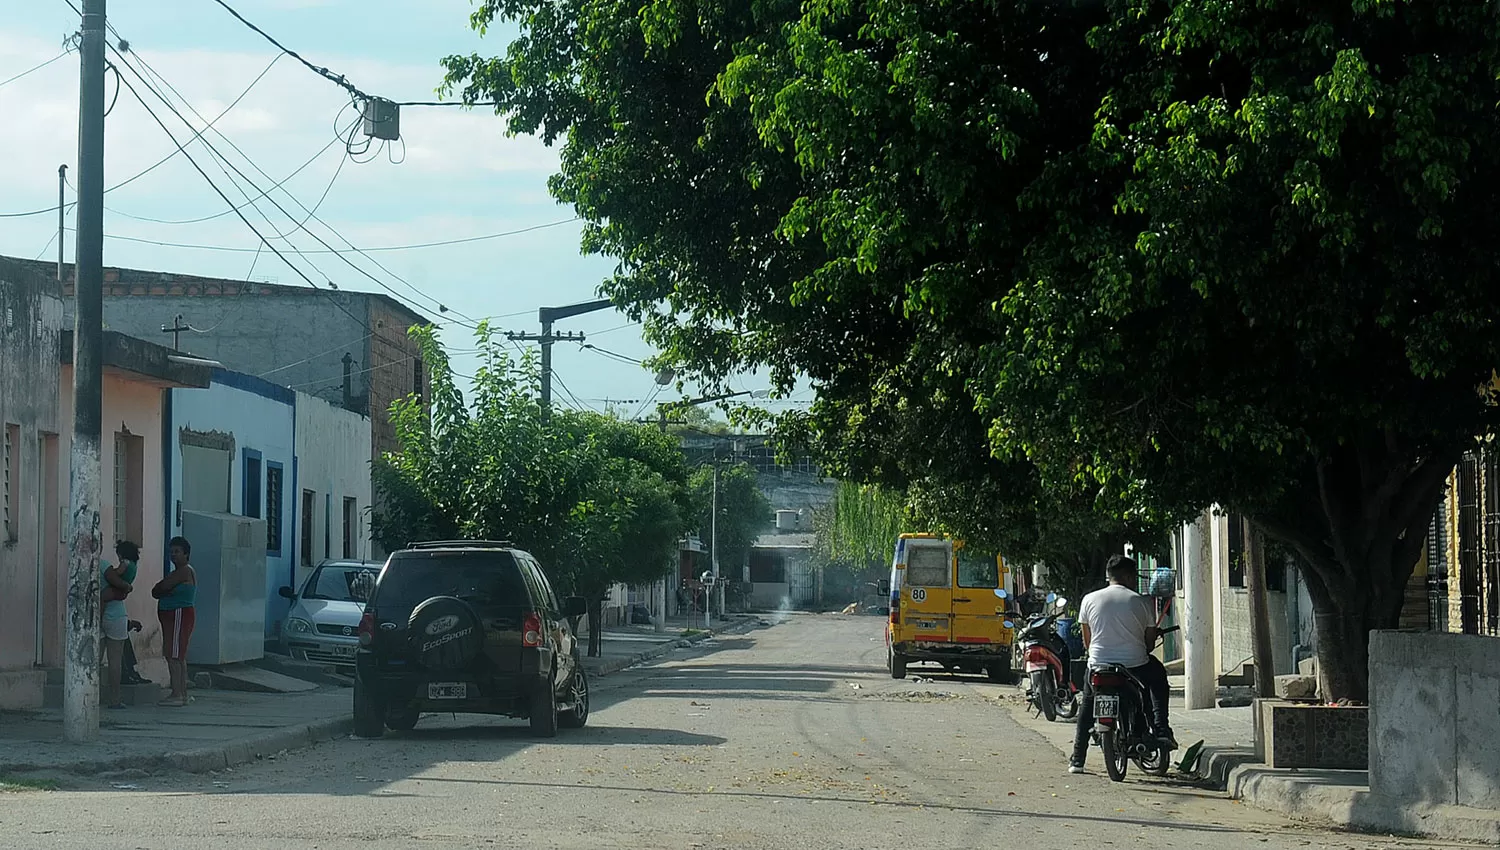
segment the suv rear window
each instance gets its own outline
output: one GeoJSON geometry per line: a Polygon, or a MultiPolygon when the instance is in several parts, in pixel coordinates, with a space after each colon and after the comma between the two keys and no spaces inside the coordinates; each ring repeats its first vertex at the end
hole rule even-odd
{"type": "Polygon", "coordinates": [[[907,563],[905,584],[916,587],[950,587],[949,564],[946,547],[942,545],[908,545],[907,563]]]}
{"type": "Polygon", "coordinates": [[[393,554],[374,595],[374,603],[387,607],[409,609],[434,596],[453,596],[482,605],[530,605],[530,597],[514,557],[507,551],[463,551],[404,552],[393,554]]]}

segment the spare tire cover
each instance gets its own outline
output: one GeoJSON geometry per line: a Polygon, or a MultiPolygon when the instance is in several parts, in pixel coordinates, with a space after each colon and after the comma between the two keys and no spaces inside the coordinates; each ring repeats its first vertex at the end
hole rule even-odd
{"type": "Polygon", "coordinates": [[[414,609],[408,623],[408,635],[413,649],[424,667],[439,670],[451,670],[465,668],[478,656],[484,644],[484,634],[481,620],[469,604],[455,597],[441,596],[429,598],[414,609]]]}

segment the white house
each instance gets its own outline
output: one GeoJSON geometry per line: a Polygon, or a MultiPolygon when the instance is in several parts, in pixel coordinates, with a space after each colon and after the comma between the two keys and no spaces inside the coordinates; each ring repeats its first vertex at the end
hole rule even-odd
{"type": "Polygon", "coordinates": [[[372,503],[370,457],[371,419],[306,393],[295,393],[295,479],[297,512],[294,524],[297,529],[296,578],[299,582],[323,559],[368,559],[371,553],[368,513],[372,503]]]}

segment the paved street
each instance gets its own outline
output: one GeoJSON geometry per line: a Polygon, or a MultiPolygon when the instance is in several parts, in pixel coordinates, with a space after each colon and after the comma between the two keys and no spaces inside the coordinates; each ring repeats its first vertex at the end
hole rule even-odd
{"type": "Polygon", "coordinates": [[[1133,777],[1121,786],[1100,775],[1068,776],[1061,753],[1036,732],[1017,724],[1005,703],[1018,691],[973,679],[893,682],[884,672],[881,619],[809,614],[740,636],[725,637],[656,665],[633,669],[598,681],[590,727],[541,744],[531,740],[523,721],[426,716],[414,732],[373,741],[345,739],[218,774],[70,781],[60,790],[0,794],[0,831],[7,847],[180,850],[527,847],[776,848],[969,848],[1012,845],[1028,848],[1276,848],[1435,847],[1437,843],[1346,835],[1297,825],[1178,782],[1133,777]]]}

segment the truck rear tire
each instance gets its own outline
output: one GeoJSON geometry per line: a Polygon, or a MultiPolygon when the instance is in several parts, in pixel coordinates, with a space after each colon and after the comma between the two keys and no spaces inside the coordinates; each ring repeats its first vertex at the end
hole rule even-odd
{"type": "Polygon", "coordinates": [[[907,661],[906,657],[895,652],[894,649],[888,649],[888,666],[890,674],[893,679],[901,680],[906,678],[907,674],[907,661]]]}

